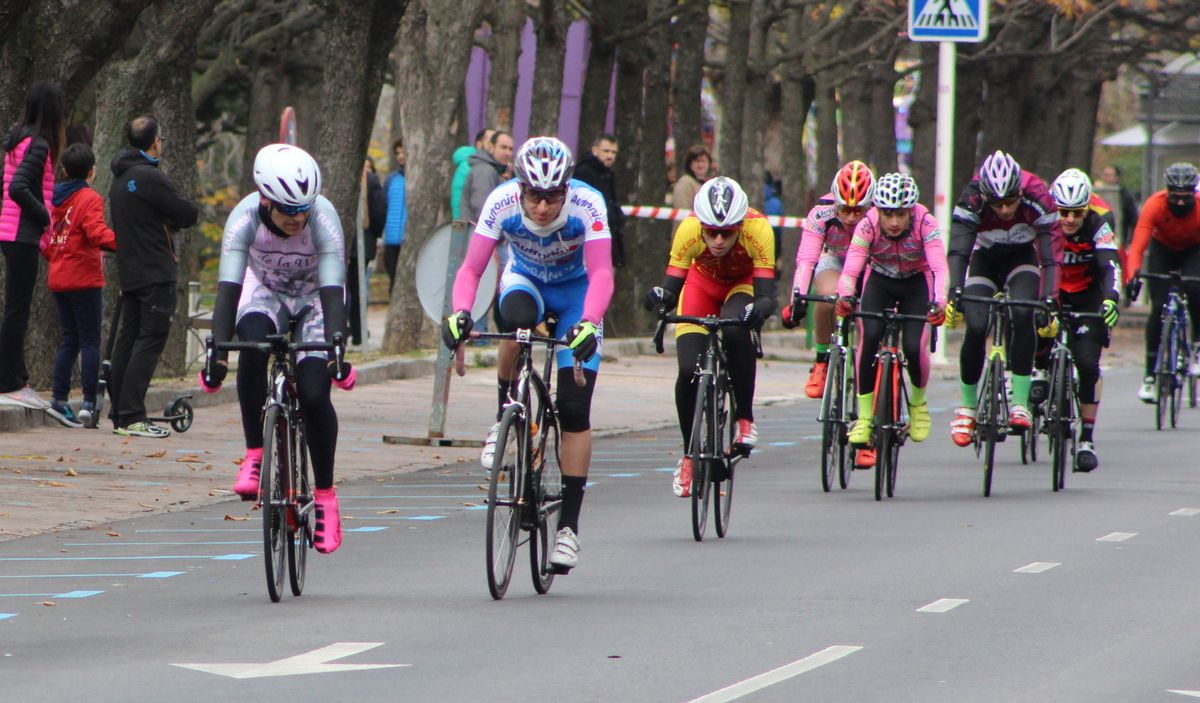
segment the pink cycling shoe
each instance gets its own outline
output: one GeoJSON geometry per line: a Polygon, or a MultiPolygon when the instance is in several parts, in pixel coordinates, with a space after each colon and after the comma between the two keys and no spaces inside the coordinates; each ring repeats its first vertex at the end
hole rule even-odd
{"type": "Polygon", "coordinates": [[[314,489],[314,496],[315,507],[314,512],[314,520],[313,543],[317,551],[324,554],[332,553],[340,547],[341,541],[341,528],[337,497],[335,488],[325,489],[314,489]]]}
{"type": "Polygon", "coordinates": [[[256,500],[258,497],[263,448],[247,449],[233,489],[245,501],[256,500]]]}

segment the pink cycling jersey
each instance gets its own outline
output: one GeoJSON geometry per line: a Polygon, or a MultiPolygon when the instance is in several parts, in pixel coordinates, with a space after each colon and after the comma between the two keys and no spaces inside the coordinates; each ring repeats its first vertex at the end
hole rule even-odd
{"type": "Polygon", "coordinates": [[[945,248],[936,219],[924,206],[917,204],[913,209],[913,221],[908,230],[898,238],[889,238],[881,231],[878,209],[872,208],[856,227],[846,256],[838,286],[838,296],[854,296],[860,274],[869,261],[872,272],[898,279],[926,273],[930,291],[939,304],[946,303],[948,272],[945,248]]]}
{"type": "Polygon", "coordinates": [[[837,206],[831,193],[822,197],[805,218],[796,258],[796,266],[793,283],[793,290],[798,290],[802,293],[808,292],[814,270],[823,252],[844,260],[853,233],[837,217],[837,206]]]}

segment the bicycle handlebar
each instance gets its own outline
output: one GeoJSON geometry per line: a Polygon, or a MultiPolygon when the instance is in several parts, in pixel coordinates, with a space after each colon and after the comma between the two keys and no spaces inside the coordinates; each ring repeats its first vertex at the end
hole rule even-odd
{"type": "Polygon", "coordinates": [[[1158,280],[1164,280],[1173,282],[1188,283],[1200,283],[1200,277],[1183,275],[1179,270],[1166,273],[1161,273],[1139,272],[1137,275],[1138,278],[1158,280]]]}
{"type": "Polygon", "coordinates": [[[793,296],[793,301],[798,300],[808,302],[821,302],[835,304],[838,299],[838,295],[829,295],[823,296],[819,295],[797,294],[793,296]]]}
{"type": "MultiPolygon", "coordinates": [[[[879,312],[857,310],[851,314],[853,317],[877,319],[886,322],[890,320],[903,321],[915,321],[928,323],[928,315],[917,315],[900,313],[892,309],[886,309],[879,312]]],[[[931,325],[930,345],[929,347],[930,353],[936,353],[938,334],[937,327],[931,325]]],[[[936,303],[930,302],[930,309],[931,313],[936,307],[936,303]]]]}
{"type": "Polygon", "coordinates": [[[334,342],[303,342],[295,343],[290,341],[290,334],[269,334],[264,342],[240,341],[229,341],[216,343],[210,334],[206,339],[205,348],[206,365],[212,362],[217,351],[233,351],[256,350],[267,354],[278,353],[293,354],[307,352],[323,352],[332,353],[336,377],[340,379],[343,375],[345,344],[340,332],[334,336],[334,342]]]}
{"type": "MultiPolygon", "coordinates": [[[[513,332],[505,333],[493,333],[473,331],[467,336],[472,339],[493,339],[501,341],[513,341],[519,344],[533,344],[540,343],[545,344],[552,348],[558,346],[569,346],[568,342],[562,339],[539,336],[532,333],[532,330],[519,329],[513,332]]],[[[450,352],[455,360],[455,371],[459,377],[465,376],[465,358],[462,352],[462,343],[450,352]]],[[[576,385],[582,387],[587,383],[583,373],[582,362],[578,359],[574,359],[573,370],[573,379],[576,385]]]]}
{"type": "MultiPolygon", "coordinates": [[[[675,315],[660,308],[656,330],[653,338],[656,352],[660,354],[664,353],[664,337],[667,324],[672,323],[694,324],[703,327],[710,332],[714,332],[724,327],[744,327],[750,325],[747,321],[737,318],[720,318],[714,315],[700,317],[675,315]]],[[[755,344],[757,358],[762,358],[761,336],[757,330],[752,330],[752,338],[755,344]]]]}
{"type": "Polygon", "coordinates": [[[998,297],[978,296],[964,293],[958,296],[958,300],[962,301],[982,303],[993,306],[1024,307],[1035,309],[1048,310],[1048,307],[1045,301],[1039,300],[1016,299],[1007,297],[998,297]]]}

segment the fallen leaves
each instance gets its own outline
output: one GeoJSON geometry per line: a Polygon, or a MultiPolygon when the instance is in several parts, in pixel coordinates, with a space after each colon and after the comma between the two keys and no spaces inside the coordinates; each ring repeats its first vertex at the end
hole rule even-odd
{"type": "Polygon", "coordinates": [[[113,531],[108,531],[105,535],[112,537],[119,537],[121,536],[119,532],[113,531]]]}
{"type": "Polygon", "coordinates": [[[66,483],[58,481],[47,481],[43,480],[38,482],[39,487],[70,487],[66,483]]]}
{"type": "Polygon", "coordinates": [[[76,477],[79,475],[77,471],[71,467],[67,467],[65,475],[72,477],[76,477]]]}
{"type": "Polygon", "coordinates": [[[43,601],[39,603],[40,605],[48,607],[53,607],[57,604],[53,601],[43,601]]]}
{"type": "Polygon", "coordinates": [[[251,518],[248,516],[235,516],[227,514],[223,517],[225,521],[247,521],[251,518]]]}
{"type": "Polygon", "coordinates": [[[151,452],[143,455],[147,458],[163,458],[166,454],[166,450],[161,450],[156,452],[151,452]]]}
{"type": "Polygon", "coordinates": [[[375,514],[382,515],[394,514],[398,514],[401,512],[396,509],[389,509],[387,510],[379,511],[375,514]]]}

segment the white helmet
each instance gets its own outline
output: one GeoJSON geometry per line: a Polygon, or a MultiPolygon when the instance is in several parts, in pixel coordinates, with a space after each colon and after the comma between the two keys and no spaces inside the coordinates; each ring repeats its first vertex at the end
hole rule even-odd
{"type": "Polygon", "coordinates": [[[885,209],[907,209],[915,206],[919,197],[919,190],[915,181],[911,176],[903,173],[894,172],[885,174],[876,181],[874,191],[874,204],[876,208],[885,209]]]}
{"type": "Polygon", "coordinates": [[[262,148],[256,156],[253,169],[254,179],[261,194],[269,200],[279,205],[292,208],[305,208],[313,204],[320,192],[322,181],[319,167],[311,155],[297,146],[284,144],[271,144],[262,148]]]}
{"type": "Polygon", "coordinates": [[[737,182],[727,177],[719,176],[705,182],[697,192],[693,201],[693,212],[703,226],[714,229],[731,229],[738,226],[745,218],[748,207],[748,197],[737,182]]]}
{"type": "Polygon", "coordinates": [[[1080,170],[1072,168],[1065,171],[1056,178],[1051,187],[1051,194],[1057,206],[1061,208],[1074,209],[1087,207],[1090,201],[1092,189],[1090,178],[1080,170]]]}
{"type": "Polygon", "coordinates": [[[1021,186],[1021,169],[1018,163],[1007,153],[998,150],[991,155],[985,158],[979,170],[978,181],[979,188],[984,197],[990,200],[1003,200],[1020,194],[1021,186]]]}
{"type": "Polygon", "coordinates": [[[565,186],[573,174],[575,163],[571,150],[561,141],[552,137],[534,137],[524,143],[514,158],[514,173],[520,183],[536,190],[554,190],[565,186]]]}

